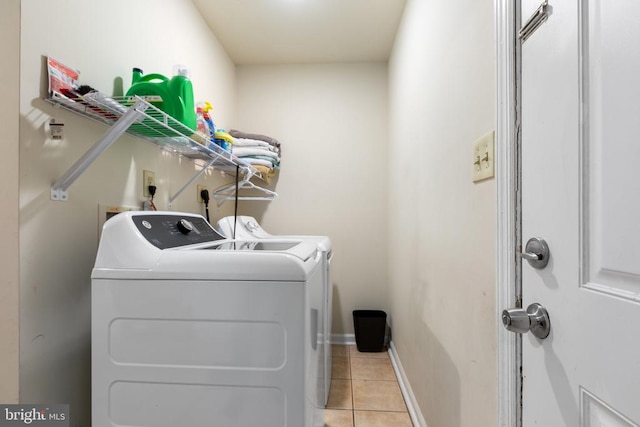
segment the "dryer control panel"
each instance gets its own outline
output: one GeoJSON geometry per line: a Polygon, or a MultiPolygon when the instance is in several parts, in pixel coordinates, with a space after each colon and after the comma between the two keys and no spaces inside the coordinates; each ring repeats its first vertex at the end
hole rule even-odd
{"type": "Polygon", "coordinates": [[[201,243],[211,242],[223,239],[225,238],[217,233],[203,217],[196,216],[176,215],[137,215],[130,217],[139,231],[150,243],[160,249],[164,249],[201,243]]]}

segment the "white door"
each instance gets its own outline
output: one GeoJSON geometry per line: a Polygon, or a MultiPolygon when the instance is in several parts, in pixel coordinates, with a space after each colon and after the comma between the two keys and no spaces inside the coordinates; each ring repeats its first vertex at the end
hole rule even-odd
{"type": "MultiPolygon", "coordinates": [[[[601,427],[640,426],[640,0],[550,0],[551,16],[522,45],[521,115],[522,149],[522,247],[532,237],[544,238],[552,253],[545,269],[533,269],[525,259],[522,264],[522,304],[539,303],[549,311],[551,329],[549,336],[541,341],[530,333],[523,334],[523,425],[549,427],[576,426],[601,427]]],[[[523,24],[539,6],[541,1],[522,0],[522,18],[523,24]]]]}

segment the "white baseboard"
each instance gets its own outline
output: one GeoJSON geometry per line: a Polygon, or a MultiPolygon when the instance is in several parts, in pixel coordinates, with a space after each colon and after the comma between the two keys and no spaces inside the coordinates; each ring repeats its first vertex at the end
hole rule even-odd
{"type": "MultiPolygon", "coordinates": [[[[331,334],[331,343],[339,345],[356,345],[355,334],[331,334]]],[[[390,341],[390,337],[385,334],[384,343],[387,346],[390,341]]]]}
{"type": "Polygon", "coordinates": [[[421,412],[418,404],[407,377],[405,373],[395,348],[393,342],[390,343],[388,352],[402,393],[407,406],[408,412],[414,427],[427,427],[427,424],[421,412]]]}
{"type": "Polygon", "coordinates": [[[332,334],[331,337],[331,342],[332,344],[343,345],[355,345],[356,343],[355,338],[355,334],[332,334]]]}

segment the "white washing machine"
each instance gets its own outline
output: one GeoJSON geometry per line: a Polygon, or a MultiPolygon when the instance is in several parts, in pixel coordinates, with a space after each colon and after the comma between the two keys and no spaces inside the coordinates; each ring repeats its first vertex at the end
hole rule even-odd
{"type": "Polygon", "coordinates": [[[92,426],[97,427],[115,426],[190,427],[226,426],[233,427],[324,427],[324,389],[316,374],[323,363],[324,343],[315,339],[322,328],[323,285],[322,256],[314,243],[295,241],[232,241],[221,237],[202,216],[169,212],[125,212],[105,222],[92,275],[92,426]]]}
{"type": "Polygon", "coordinates": [[[258,239],[268,239],[272,241],[287,240],[310,241],[317,245],[318,249],[322,254],[321,258],[324,284],[323,293],[324,303],[323,307],[324,329],[318,339],[324,341],[324,355],[323,372],[319,372],[319,376],[324,383],[324,405],[327,404],[331,378],[332,361],[331,348],[332,306],[333,291],[330,273],[330,267],[332,256],[332,246],[330,238],[326,236],[296,235],[273,235],[267,232],[262,228],[254,217],[248,216],[228,216],[219,220],[216,225],[216,230],[222,235],[228,238],[245,239],[249,240],[258,239]]]}

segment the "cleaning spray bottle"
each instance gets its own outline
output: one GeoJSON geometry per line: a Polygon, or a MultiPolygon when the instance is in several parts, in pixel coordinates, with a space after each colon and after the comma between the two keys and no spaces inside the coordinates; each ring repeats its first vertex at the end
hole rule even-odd
{"type": "Polygon", "coordinates": [[[207,101],[205,101],[203,107],[202,106],[203,117],[208,126],[210,133],[210,145],[215,144],[215,138],[216,128],[210,113],[213,109],[212,105],[207,101]]]}
{"type": "Polygon", "coordinates": [[[223,129],[218,128],[216,131],[215,138],[216,144],[228,151],[232,151],[233,137],[227,132],[223,129]]]}
{"type": "Polygon", "coordinates": [[[192,136],[194,140],[200,144],[208,147],[211,140],[212,134],[210,130],[209,126],[204,116],[204,109],[199,105],[196,109],[196,134],[192,136]]]}

